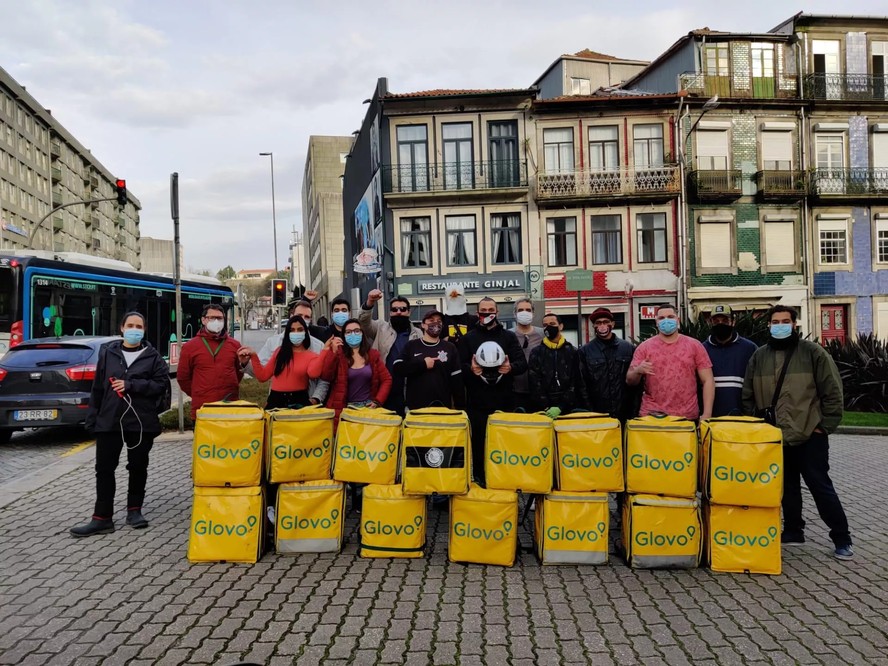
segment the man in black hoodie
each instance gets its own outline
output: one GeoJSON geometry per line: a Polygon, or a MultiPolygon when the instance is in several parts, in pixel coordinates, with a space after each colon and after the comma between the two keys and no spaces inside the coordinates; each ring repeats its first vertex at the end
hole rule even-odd
{"type": "Polygon", "coordinates": [[[508,331],[497,321],[498,309],[496,301],[486,296],[477,305],[478,324],[459,340],[458,350],[462,364],[467,398],[467,413],[471,423],[473,458],[473,475],[484,486],[484,453],[486,438],[487,417],[496,411],[510,411],[514,408],[513,377],[527,372],[527,361],[514,333],[508,331]],[[490,341],[498,343],[507,356],[499,371],[501,377],[494,383],[490,383],[482,376],[482,369],[474,356],[482,343],[490,341]]]}

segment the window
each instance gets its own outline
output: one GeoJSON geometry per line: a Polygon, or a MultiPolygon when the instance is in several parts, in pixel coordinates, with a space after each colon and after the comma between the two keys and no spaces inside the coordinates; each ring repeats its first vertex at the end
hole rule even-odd
{"type": "Polygon", "coordinates": [[[727,170],[729,150],[728,132],[724,130],[697,130],[696,134],[697,146],[697,168],[701,170],[727,170]]]}
{"type": "Polygon", "coordinates": [[[698,232],[697,245],[700,269],[716,269],[731,268],[733,261],[733,246],[731,229],[733,218],[725,216],[709,216],[701,215],[698,219],[698,232]]]}
{"type": "Polygon", "coordinates": [[[881,125],[877,128],[882,131],[875,131],[871,134],[872,140],[872,167],[881,171],[874,175],[878,189],[886,189],[888,182],[886,182],[888,166],[888,131],[885,131],[885,126],[881,125]]]}
{"type": "Polygon", "coordinates": [[[610,171],[617,170],[619,166],[618,126],[606,126],[604,127],[588,127],[589,145],[589,166],[591,171],[610,171]]]}
{"type": "Polygon", "coordinates": [[[636,168],[657,167],[662,167],[664,162],[663,135],[663,124],[641,124],[633,126],[633,137],[634,159],[636,168]]]}
{"type": "Polygon", "coordinates": [[[447,245],[447,266],[471,266],[476,265],[476,228],[474,216],[446,216],[445,225],[447,245]]]}
{"type": "Polygon", "coordinates": [[[577,264],[576,240],[576,217],[558,217],[547,219],[548,243],[548,256],[549,266],[573,266],[577,264]]]}
{"type": "Polygon", "coordinates": [[[471,123],[450,123],[442,125],[442,134],[444,158],[444,185],[446,189],[472,189],[474,185],[473,156],[473,129],[471,123]]]}
{"type": "Polygon", "coordinates": [[[763,245],[765,262],[766,266],[793,266],[797,263],[795,223],[794,219],[778,218],[772,218],[766,215],[762,226],[763,232],[763,245]]]}
{"type": "Polygon", "coordinates": [[[828,220],[820,219],[818,223],[820,252],[820,264],[848,264],[847,247],[847,220],[828,220]]]}
{"type": "Polygon", "coordinates": [[[839,133],[831,134],[818,133],[816,136],[816,150],[817,168],[829,170],[844,169],[844,134],[839,133]]]}
{"type": "Polygon", "coordinates": [[[570,78],[571,85],[571,95],[591,95],[591,83],[589,79],[572,77],[570,78]]]}
{"type": "Polygon", "coordinates": [[[875,220],[876,234],[876,261],[880,263],[888,263],[888,215],[877,215],[875,220]]]}
{"type": "Polygon", "coordinates": [[[592,215],[591,220],[592,248],[592,263],[597,265],[604,264],[622,264],[622,248],[621,215],[592,215]]]}
{"type": "Polygon", "coordinates": [[[765,170],[791,170],[792,166],[792,131],[766,131],[761,134],[762,148],[762,168],[765,170]]]}
{"type": "Polygon", "coordinates": [[[431,267],[431,219],[427,217],[418,217],[416,218],[405,218],[401,220],[401,237],[402,267],[407,268],[431,267]]]}
{"type": "Polygon", "coordinates": [[[660,263],[667,262],[666,213],[639,213],[636,218],[638,242],[638,263],[660,263]]]}
{"type": "Polygon", "coordinates": [[[508,213],[506,214],[492,214],[491,219],[491,233],[492,261],[494,265],[515,264],[521,264],[522,258],[520,213],[508,213]]]}
{"type": "Polygon", "coordinates": [[[558,129],[545,129],[543,133],[545,170],[550,173],[568,173],[574,171],[573,128],[560,128],[558,129]]]}
{"type": "Polygon", "coordinates": [[[398,148],[398,182],[393,184],[395,191],[407,192],[428,190],[428,174],[427,129],[426,125],[403,125],[397,127],[396,131],[398,148]]]}
{"type": "Polygon", "coordinates": [[[774,77],[774,48],[772,44],[764,43],[752,43],[752,75],[755,78],[768,77],[774,77]]]}
{"type": "Polygon", "coordinates": [[[488,123],[489,147],[489,175],[491,187],[514,187],[519,186],[518,130],[516,121],[498,121],[488,123]]]}
{"type": "Polygon", "coordinates": [[[705,47],[705,74],[713,76],[729,76],[729,43],[717,43],[715,44],[710,44],[705,47]]]}

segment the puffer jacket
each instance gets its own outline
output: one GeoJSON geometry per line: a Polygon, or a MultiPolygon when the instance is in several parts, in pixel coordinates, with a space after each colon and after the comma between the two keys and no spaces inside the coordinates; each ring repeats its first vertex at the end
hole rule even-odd
{"type": "MultiPolygon", "coordinates": [[[[348,394],[348,361],[343,351],[332,352],[327,348],[320,353],[319,361],[322,365],[321,379],[330,382],[331,389],[326,402],[327,407],[336,410],[336,418],[338,422],[340,411],[347,406],[348,394]]],[[[392,384],[392,378],[378,351],[370,348],[368,362],[371,368],[371,400],[382,406],[388,398],[392,384]]]]}
{"type": "Polygon", "coordinates": [[[638,412],[639,390],[626,385],[626,377],[635,349],[634,345],[614,335],[608,342],[596,337],[579,349],[578,354],[582,384],[581,407],[594,412],[606,413],[622,420],[634,417],[638,412]]]}
{"type": "Polygon", "coordinates": [[[562,413],[567,413],[578,406],[578,397],[580,390],[580,378],[577,349],[567,341],[559,348],[550,348],[545,341],[531,351],[528,369],[530,399],[534,409],[540,411],[553,407],[559,407],[562,413]]]}
{"type": "Polygon", "coordinates": [[[170,380],[167,364],[154,347],[146,342],[142,343],[143,351],[128,368],[122,350],[123,340],[105,344],[100,351],[86,418],[86,428],[92,432],[118,432],[121,428],[125,431],[142,431],[146,433],[158,433],[162,430],[158,417],[164,398],[170,393],[170,380]],[[113,378],[122,379],[125,383],[124,395],[132,402],[132,409],[128,409],[129,403],[112,389],[109,381],[113,378]]]}
{"type": "MultiPolygon", "coordinates": [[[[798,340],[796,349],[791,358],[776,406],[776,422],[782,432],[785,445],[798,445],[806,442],[817,426],[830,433],[835,431],[842,419],[844,409],[842,381],[834,361],[827,351],[820,345],[806,340],[798,340]]],[[[754,415],[756,411],[770,406],[776,386],[788,349],[777,349],[767,344],[756,350],[747,366],[742,395],[743,409],[746,414],[754,415]]]]}
{"type": "Polygon", "coordinates": [[[527,361],[515,334],[503,328],[498,322],[492,329],[477,325],[459,339],[458,349],[462,366],[464,380],[467,392],[467,408],[472,411],[486,411],[490,413],[496,410],[511,410],[514,403],[513,386],[514,377],[527,372],[527,361]],[[482,343],[487,341],[494,341],[500,345],[510,361],[511,371],[503,376],[496,384],[488,384],[472,371],[471,364],[473,356],[482,343]]]}

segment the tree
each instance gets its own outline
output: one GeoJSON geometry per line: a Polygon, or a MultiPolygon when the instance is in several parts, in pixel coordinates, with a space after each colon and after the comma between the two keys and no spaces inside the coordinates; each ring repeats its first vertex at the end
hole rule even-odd
{"type": "Polygon", "coordinates": [[[242,286],[243,300],[240,304],[243,314],[244,319],[248,319],[250,314],[257,306],[260,298],[265,297],[270,297],[271,289],[271,283],[269,279],[263,280],[253,280],[245,281],[242,286]]]}
{"type": "Polygon", "coordinates": [[[234,279],[236,276],[236,272],[231,265],[227,265],[216,273],[216,278],[223,282],[234,279]]]}

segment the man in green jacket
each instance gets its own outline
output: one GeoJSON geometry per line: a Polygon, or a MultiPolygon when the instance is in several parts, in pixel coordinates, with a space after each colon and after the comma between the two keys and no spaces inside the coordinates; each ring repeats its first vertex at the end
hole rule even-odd
{"type": "Polygon", "coordinates": [[[775,305],[768,312],[770,337],[768,342],[754,353],[746,369],[742,397],[744,413],[758,415],[771,407],[775,391],[784,363],[789,362],[774,410],[776,425],[782,430],[784,446],[784,488],[783,505],[784,527],[780,542],[786,546],[803,544],[805,523],[802,516],[801,477],[810,490],[821,518],[829,527],[837,558],[847,560],[853,557],[852,543],[847,518],[829,475],[829,451],[828,434],[834,432],[843,417],[843,396],[841,379],[834,361],[820,345],[800,338],[796,328],[797,312],[789,306],[775,305]]]}

